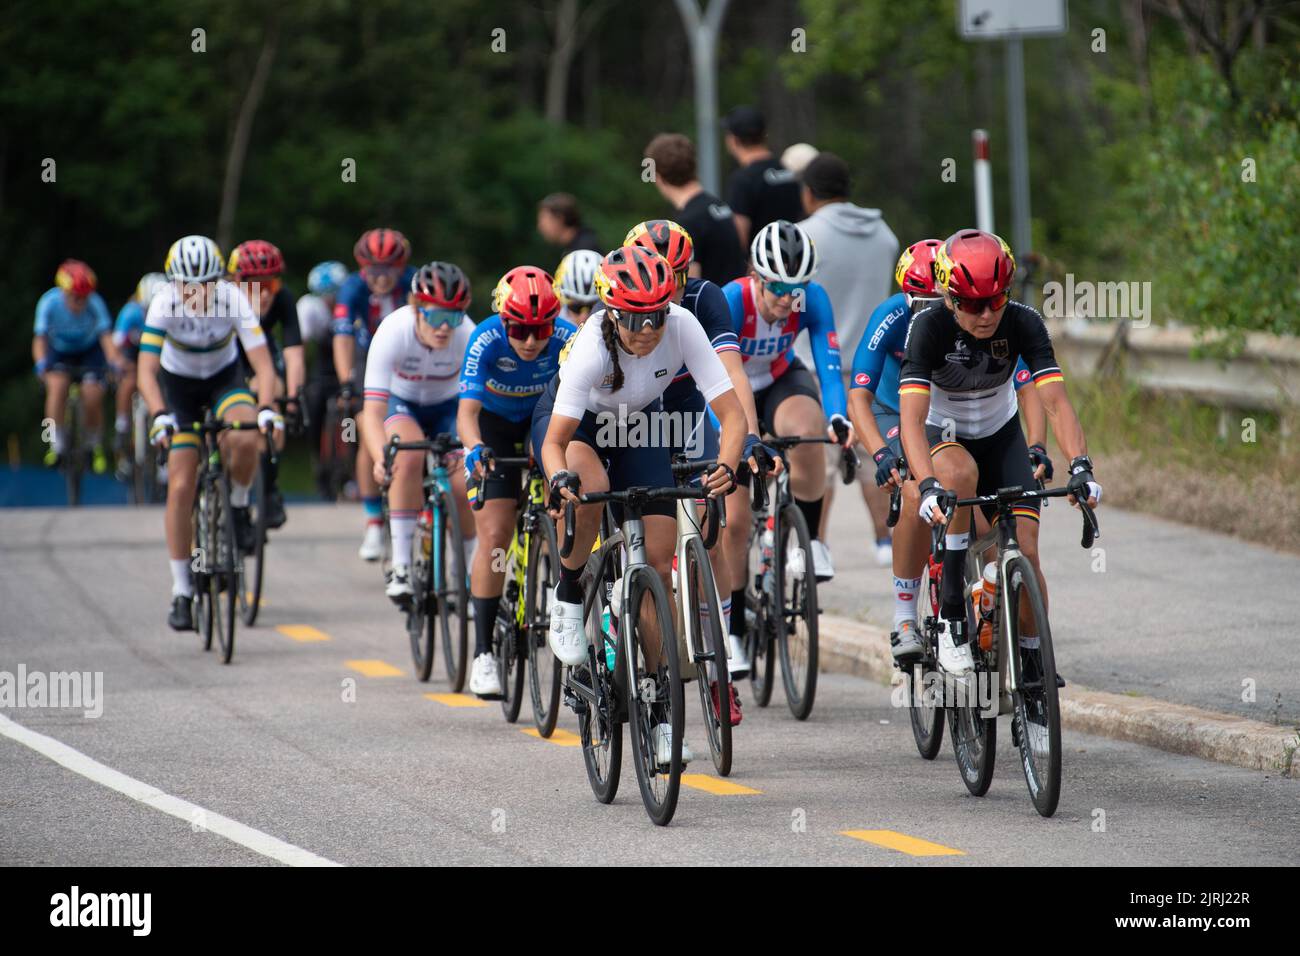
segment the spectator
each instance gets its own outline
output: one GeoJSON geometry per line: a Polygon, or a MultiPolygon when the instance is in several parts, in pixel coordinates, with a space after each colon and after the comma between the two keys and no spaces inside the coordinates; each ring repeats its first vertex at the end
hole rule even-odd
{"type": "MultiPolygon", "coordinates": [[[[891,294],[894,267],[900,251],[898,241],[878,209],[858,207],[849,201],[850,171],[846,162],[831,152],[821,152],[801,172],[801,201],[809,216],[800,223],[813,240],[819,255],[819,267],[814,279],[824,287],[831,301],[841,351],[853,355],[874,308],[891,294]]],[[[887,527],[888,495],[875,485],[871,468],[858,469],[863,497],[875,525],[877,562],[890,564],[889,532],[887,527]]],[[[832,500],[829,492],[823,510],[823,528],[827,525],[832,500]]],[[[847,394],[851,362],[843,367],[847,394]]],[[[809,351],[805,341],[796,346],[797,353],[809,351]]]]}
{"type": "Polygon", "coordinates": [[[741,106],[732,110],[723,120],[726,148],[740,167],[730,178],[728,190],[728,199],[735,215],[737,230],[742,247],[747,248],[751,239],[764,226],[778,218],[796,222],[805,215],[800,203],[798,182],[795,174],[781,165],[767,144],[764,119],[760,111],[753,106],[741,106]]]}
{"type": "Polygon", "coordinates": [[[781,165],[798,176],[819,153],[818,148],[806,143],[796,143],[786,148],[783,152],[781,158],[781,165]]]}
{"type": "Polygon", "coordinates": [[[695,254],[689,273],[722,286],[746,273],[747,259],[738,237],[731,209],[717,197],[704,190],[697,177],[696,156],[692,141],[681,134],[661,133],[646,146],[645,156],[653,161],[656,189],[677,211],[676,220],[692,237],[695,254]]]}
{"type": "Polygon", "coordinates": [[[583,225],[575,197],[567,193],[552,193],[539,202],[537,222],[537,230],[549,244],[562,247],[565,254],[581,249],[587,249],[602,253],[600,244],[593,230],[583,225]]]}

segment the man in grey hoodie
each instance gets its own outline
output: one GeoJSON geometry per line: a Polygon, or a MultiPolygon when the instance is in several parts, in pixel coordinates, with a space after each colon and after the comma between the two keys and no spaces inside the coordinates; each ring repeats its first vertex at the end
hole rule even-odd
{"type": "MultiPolygon", "coordinates": [[[[900,251],[899,242],[878,209],[861,207],[849,202],[850,171],[846,162],[833,153],[821,152],[807,166],[800,175],[803,206],[808,215],[800,224],[813,239],[819,262],[815,280],[825,288],[833,308],[836,329],[842,354],[852,355],[864,333],[873,309],[891,294],[894,268],[900,251]]],[[[889,566],[889,534],[885,521],[888,510],[888,496],[875,486],[870,469],[859,469],[863,496],[876,526],[876,561],[889,566]]],[[[804,336],[796,344],[796,353],[810,365],[810,346],[804,336]]],[[[831,499],[830,490],[836,482],[830,481],[823,516],[823,528],[828,526],[831,499]]],[[[850,367],[843,368],[847,393],[850,367]]]]}

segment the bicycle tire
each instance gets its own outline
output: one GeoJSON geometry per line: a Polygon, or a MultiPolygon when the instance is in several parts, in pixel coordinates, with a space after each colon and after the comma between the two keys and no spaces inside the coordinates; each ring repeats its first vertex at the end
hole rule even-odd
{"type": "Polygon", "coordinates": [[[233,656],[237,615],[237,592],[241,584],[239,571],[240,559],[234,525],[233,509],[230,503],[230,482],[228,474],[224,474],[216,481],[217,520],[213,526],[219,538],[215,539],[218,570],[213,576],[214,603],[218,613],[215,627],[222,663],[229,664],[233,656]]]}
{"type": "Polygon", "coordinates": [[[682,769],[681,750],[685,724],[683,688],[671,607],[662,580],[648,565],[630,568],[626,585],[628,599],[621,610],[629,665],[627,686],[629,722],[634,765],[645,811],[655,825],[666,826],[674,815],[680,791],[682,769]],[[647,594],[652,601],[660,635],[660,666],[652,676],[646,671],[640,651],[643,626],[640,608],[647,594]],[[667,773],[662,772],[656,755],[656,728],[666,721],[672,732],[672,747],[667,773]],[[668,709],[667,722],[655,707],[665,703],[668,709]],[[652,682],[656,697],[654,705],[646,700],[652,682]]]}
{"type": "MultiPolygon", "coordinates": [[[[748,569],[756,569],[750,584],[746,589],[745,607],[738,609],[733,606],[732,614],[753,612],[753,622],[746,621],[744,643],[751,666],[749,681],[755,704],[764,709],[770,704],[775,674],[775,653],[773,629],[762,574],[757,570],[761,568],[761,536],[763,532],[762,521],[756,518],[751,536],[748,569]]],[[[751,575],[747,569],[746,578],[751,575]]]]}
{"type": "Polygon", "coordinates": [[[192,509],[191,534],[190,540],[192,549],[198,548],[197,556],[192,553],[191,564],[193,592],[192,610],[204,651],[211,651],[213,635],[213,606],[209,589],[209,570],[207,561],[208,531],[207,491],[202,474],[202,465],[200,465],[199,484],[192,509]],[[201,568],[192,567],[196,556],[201,568]]]}
{"type": "MultiPolygon", "coordinates": [[[[614,799],[619,789],[623,746],[623,704],[620,694],[626,672],[625,654],[620,642],[616,649],[616,664],[613,673],[608,669],[605,657],[602,615],[609,607],[606,587],[619,577],[618,548],[610,548],[601,555],[600,562],[591,578],[590,601],[586,603],[585,625],[588,638],[588,667],[596,700],[594,705],[587,703],[578,715],[579,733],[585,768],[591,789],[599,802],[609,805],[614,799]]],[[[570,678],[575,669],[569,668],[570,678]]]]}
{"type": "Polygon", "coordinates": [[[265,550],[268,540],[265,509],[265,479],[262,460],[259,460],[250,497],[255,538],[255,544],[253,554],[241,558],[238,588],[239,610],[242,621],[247,626],[254,626],[259,613],[263,584],[265,557],[265,550]],[[251,571],[249,565],[251,559],[251,571]]]}
{"type": "Polygon", "coordinates": [[[1050,626],[1039,582],[1032,564],[1021,556],[1009,562],[1006,571],[1008,592],[1004,612],[1010,615],[1012,653],[1019,652],[1021,684],[1013,694],[1014,712],[1019,721],[1019,746],[1022,766],[1032,801],[1038,813],[1045,818],[1054,814],[1060,798],[1062,755],[1059,698],[1050,626]],[[1038,651],[1021,646],[1019,610],[1022,595],[1027,597],[1038,628],[1038,651]],[[1047,754],[1038,753],[1033,744],[1034,736],[1047,746],[1047,754]],[[1043,727],[1043,735],[1028,733],[1031,724],[1043,727]],[[1026,678],[1026,669],[1031,663],[1038,672],[1026,678]]]}
{"type": "Polygon", "coordinates": [[[409,606],[406,612],[406,626],[417,677],[420,682],[427,682],[431,675],[435,656],[437,623],[434,605],[434,598],[430,559],[431,547],[431,529],[418,520],[413,535],[410,562],[410,582],[412,593],[409,606]]]}
{"type": "Polygon", "coordinates": [[[731,685],[727,662],[727,647],[720,604],[708,554],[700,538],[692,538],[687,545],[684,568],[679,569],[683,614],[694,614],[697,631],[702,635],[702,643],[714,666],[716,691],[712,688],[709,673],[709,659],[684,664],[695,667],[705,727],[714,766],[720,776],[730,775],[733,758],[732,726],[730,721],[731,685]],[[701,603],[707,605],[705,612],[700,614],[701,603]]]}
{"type": "MultiPolygon", "coordinates": [[[[523,633],[517,624],[517,604],[513,607],[507,606],[507,602],[502,602],[493,625],[493,649],[497,664],[502,693],[501,704],[504,718],[509,725],[516,723],[521,709],[527,658],[527,652],[523,642],[523,633]]],[[[511,558],[507,563],[505,578],[507,585],[516,580],[517,569],[515,560],[511,558]]],[[[517,594],[516,601],[521,600],[521,596],[517,594]]]]}
{"type": "Polygon", "coordinates": [[[530,535],[528,563],[525,579],[525,638],[527,649],[529,682],[535,727],[542,738],[550,738],[556,725],[562,684],[562,665],[550,650],[548,640],[550,599],[558,577],[559,559],[555,526],[548,513],[540,512],[530,535]]]}
{"type": "Polygon", "coordinates": [[[805,720],[810,715],[815,700],[819,654],[818,641],[818,611],[815,574],[812,565],[811,537],[802,513],[792,502],[783,508],[775,542],[776,546],[774,557],[780,604],[776,633],[784,686],[790,711],[797,720],[805,720]],[[790,532],[803,554],[804,571],[801,579],[787,574],[786,559],[790,532]],[[802,619],[804,626],[803,634],[798,633],[798,623],[802,619]],[[791,585],[787,599],[787,585],[791,585]]]}
{"type": "MultiPolygon", "coordinates": [[[[945,713],[941,699],[938,706],[918,705],[917,700],[926,701],[927,688],[923,687],[919,695],[914,685],[914,667],[904,671],[908,697],[910,723],[917,749],[924,760],[934,760],[942,746],[945,713]]],[[[929,675],[937,673],[937,623],[938,617],[937,582],[932,582],[927,561],[921,575],[921,585],[917,594],[917,606],[918,626],[926,651],[920,663],[923,680],[929,675]]]]}
{"type": "Polygon", "coordinates": [[[448,490],[438,492],[438,499],[444,521],[442,536],[433,544],[442,550],[442,560],[437,563],[443,580],[434,582],[444,657],[444,665],[452,692],[459,693],[464,687],[467,669],[468,639],[468,592],[463,541],[458,510],[452,493],[448,490]]]}

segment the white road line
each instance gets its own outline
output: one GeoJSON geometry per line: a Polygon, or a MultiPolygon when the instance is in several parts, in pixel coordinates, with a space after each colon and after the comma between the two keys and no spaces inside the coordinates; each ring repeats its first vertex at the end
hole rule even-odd
{"type": "Polygon", "coordinates": [[[54,739],[31,730],[0,714],[0,734],[24,745],[85,778],[116,791],[136,801],[191,824],[201,820],[203,829],[214,833],[270,859],[292,866],[337,866],[341,865],[224,816],[177,797],[165,793],[155,787],[121,773],[54,739]]]}

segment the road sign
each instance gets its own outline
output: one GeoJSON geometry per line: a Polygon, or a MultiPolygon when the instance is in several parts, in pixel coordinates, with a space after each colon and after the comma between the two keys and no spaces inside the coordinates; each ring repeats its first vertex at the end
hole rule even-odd
{"type": "Polygon", "coordinates": [[[958,7],[958,32],[965,40],[988,40],[1060,35],[1066,33],[1068,24],[1067,0],[960,0],[958,7]]]}

